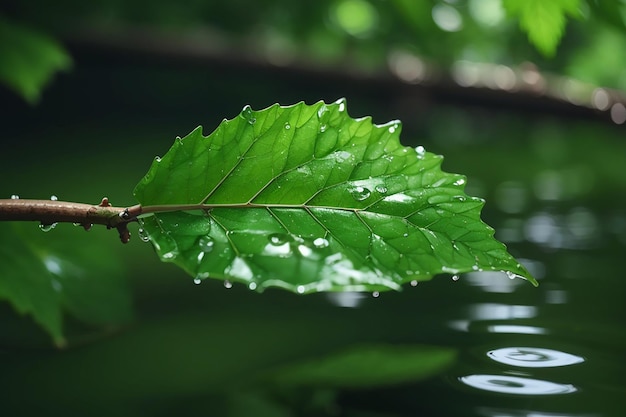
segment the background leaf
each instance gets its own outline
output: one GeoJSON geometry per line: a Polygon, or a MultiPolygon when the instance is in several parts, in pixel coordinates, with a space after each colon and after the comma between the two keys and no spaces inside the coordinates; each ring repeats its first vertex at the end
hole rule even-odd
{"type": "Polygon", "coordinates": [[[45,35],[22,26],[11,23],[0,17],[0,79],[18,93],[27,101],[33,103],[39,99],[42,89],[57,71],[66,70],[71,66],[71,59],[64,49],[54,40],[45,35]]]}
{"type": "Polygon", "coordinates": [[[271,375],[272,382],[289,386],[316,386],[338,388],[369,388],[378,386],[414,382],[435,375],[453,363],[456,358],[456,351],[450,348],[418,345],[410,346],[362,345],[364,346],[354,346],[339,352],[335,352],[325,357],[285,366],[271,375]]]}
{"type": "Polygon", "coordinates": [[[370,118],[353,119],[348,116],[345,102],[341,100],[329,105],[319,102],[311,106],[301,103],[286,107],[275,105],[258,112],[246,107],[236,119],[223,121],[208,138],[197,129],[183,139],[178,138],[164,158],[156,158],[148,173],[136,187],[135,195],[143,206],[204,204],[204,210],[159,213],[141,219],[144,237],[152,242],[162,260],[178,264],[196,278],[197,283],[208,276],[244,282],[252,289],[280,286],[300,293],[319,291],[346,290],[375,291],[400,288],[403,283],[415,280],[426,280],[439,273],[458,273],[483,269],[507,271],[530,278],[530,274],[508,254],[504,246],[493,238],[493,230],[479,220],[483,200],[466,196],[464,191],[465,177],[440,171],[441,157],[427,152],[402,146],[399,141],[400,123],[395,121],[382,125],[373,125],[370,118]]]}
{"type": "MultiPolygon", "coordinates": [[[[52,337],[57,345],[65,344],[63,324],[63,313],[68,312],[82,323],[98,326],[121,324],[129,320],[131,316],[131,304],[130,291],[121,263],[113,261],[117,258],[113,250],[104,249],[95,251],[93,245],[81,245],[67,236],[80,230],[68,230],[71,226],[63,225],[51,232],[54,236],[41,232],[37,226],[31,223],[0,223],[0,299],[8,300],[18,313],[31,315],[52,337]]],[[[86,238],[97,239],[94,235],[86,238]]]]}
{"type": "Polygon", "coordinates": [[[560,41],[564,31],[566,23],[566,14],[575,17],[580,16],[580,0],[555,0],[551,1],[535,0],[505,0],[504,5],[506,9],[510,14],[518,17],[520,21],[520,26],[528,35],[530,41],[546,56],[553,56],[560,41]]]}

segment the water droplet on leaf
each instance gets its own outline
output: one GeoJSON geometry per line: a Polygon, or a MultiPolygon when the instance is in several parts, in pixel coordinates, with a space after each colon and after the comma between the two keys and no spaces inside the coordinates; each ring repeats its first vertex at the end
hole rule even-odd
{"type": "Polygon", "coordinates": [[[307,257],[311,256],[313,252],[311,248],[305,245],[301,245],[298,245],[298,250],[302,256],[307,257]]]}
{"type": "Polygon", "coordinates": [[[296,290],[299,294],[303,294],[305,291],[305,287],[303,285],[299,285],[296,290]]]}
{"type": "Polygon", "coordinates": [[[255,282],[251,282],[248,284],[248,288],[251,290],[255,290],[257,288],[257,284],[255,282]]]}
{"type": "Polygon", "coordinates": [[[39,226],[42,231],[44,232],[48,232],[55,228],[57,225],[57,223],[46,224],[42,223],[39,226]]]}
{"type": "Polygon", "coordinates": [[[225,280],[224,283],[224,287],[227,289],[231,289],[233,285],[231,281],[227,280],[225,280]]]}
{"type": "Polygon", "coordinates": [[[350,192],[354,199],[358,201],[362,201],[365,200],[370,197],[371,193],[370,190],[364,187],[360,186],[355,186],[350,192]]]}
{"type": "Polygon", "coordinates": [[[280,233],[273,233],[268,236],[269,243],[272,245],[277,246],[281,246],[288,242],[290,240],[288,235],[280,233]]]}
{"type": "Polygon", "coordinates": [[[518,275],[514,273],[509,271],[505,271],[505,272],[509,279],[514,279],[518,277],[518,275]]]}
{"type": "Polygon", "coordinates": [[[198,245],[203,253],[208,253],[212,251],[214,247],[214,241],[211,237],[207,236],[202,236],[198,241],[198,245]]]}
{"type": "Polygon", "coordinates": [[[465,178],[460,178],[454,182],[454,186],[455,185],[459,186],[465,184],[466,180],[465,178]]]}
{"type": "Polygon", "coordinates": [[[313,241],[313,245],[317,248],[325,248],[329,246],[329,242],[327,239],[323,238],[317,238],[313,241]]]}
{"type": "Polygon", "coordinates": [[[452,276],[452,280],[454,281],[458,281],[460,278],[461,277],[457,274],[453,275],[452,276]]]}
{"type": "Polygon", "coordinates": [[[19,195],[14,194],[12,195],[11,195],[10,199],[15,200],[16,200],[20,199],[19,195]]]}
{"type": "Polygon", "coordinates": [[[143,228],[139,228],[138,231],[139,236],[141,241],[146,242],[148,242],[150,239],[148,233],[143,228]]]}
{"type": "Polygon", "coordinates": [[[376,192],[377,192],[384,195],[385,194],[388,192],[388,188],[386,186],[382,185],[377,185],[375,188],[376,192]]]}
{"type": "Polygon", "coordinates": [[[320,130],[319,128],[320,133],[322,133],[326,131],[327,130],[327,126],[326,124],[322,124],[321,126],[320,124],[320,130]]]}
{"type": "Polygon", "coordinates": [[[416,280],[412,280],[410,283],[410,285],[414,287],[418,285],[418,281],[416,280]]]}
{"type": "Polygon", "coordinates": [[[291,127],[290,123],[288,121],[286,124],[285,122],[284,128],[287,130],[289,130],[291,127]]]}
{"type": "Polygon", "coordinates": [[[372,294],[372,295],[374,298],[378,298],[380,294],[378,291],[374,291],[372,294]]]}
{"type": "Polygon", "coordinates": [[[197,278],[196,278],[193,280],[194,284],[198,285],[201,284],[202,280],[203,279],[197,278]]]}
{"type": "Polygon", "coordinates": [[[249,124],[253,125],[256,121],[256,117],[254,117],[253,112],[250,106],[246,105],[243,109],[241,115],[249,124]]]}
{"type": "Polygon", "coordinates": [[[58,197],[55,195],[51,195],[50,200],[53,201],[58,201],[58,197]]]}
{"type": "Polygon", "coordinates": [[[424,157],[425,153],[426,152],[424,147],[420,145],[415,148],[415,150],[419,159],[421,159],[424,157]]]}
{"type": "Polygon", "coordinates": [[[321,124],[326,124],[330,116],[329,110],[327,106],[323,105],[318,109],[317,114],[318,118],[321,124]]]}

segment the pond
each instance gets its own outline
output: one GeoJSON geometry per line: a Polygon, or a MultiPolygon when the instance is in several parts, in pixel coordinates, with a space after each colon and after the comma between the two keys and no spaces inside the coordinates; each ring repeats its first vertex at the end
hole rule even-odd
{"type": "MultiPolygon", "coordinates": [[[[493,271],[441,276],[395,293],[297,295],[276,289],[257,294],[237,285],[226,289],[221,282],[208,280],[200,285],[170,264],[160,264],[150,248],[136,239],[118,252],[132,284],[136,320],[122,329],[87,331],[76,346],[60,351],[41,347],[45,339],[27,319],[6,319],[12,313],[3,305],[0,383],[3,415],[172,415],[270,416],[311,415],[380,417],[425,415],[434,416],[536,417],[621,416],[626,410],[626,334],[624,325],[626,284],[621,263],[626,244],[626,147],[622,130],[603,124],[501,110],[449,105],[413,108],[378,90],[329,82],[218,70],[190,69],[85,55],[73,74],[63,77],[35,109],[13,103],[4,128],[13,146],[0,157],[3,195],[18,194],[35,199],[51,194],[80,201],[98,201],[105,193],[117,205],[132,204],[132,189],[155,155],[165,153],[176,135],[184,135],[201,123],[207,133],[224,117],[233,117],[247,102],[255,106],[346,97],[352,117],[371,113],[379,124],[397,116],[404,119],[403,143],[445,155],[444,170],[468,175],[467,193],[487,199],[483,217],[509,249],[539,280],[540,287],[493,271]],[[401,115],[388,114],[401,107],[401,115]]],[[[89,236],[77,230],[74,243],[89,245],[89,236]]],[[[108,232],[93,230],[98,237],[108,232]]]]}

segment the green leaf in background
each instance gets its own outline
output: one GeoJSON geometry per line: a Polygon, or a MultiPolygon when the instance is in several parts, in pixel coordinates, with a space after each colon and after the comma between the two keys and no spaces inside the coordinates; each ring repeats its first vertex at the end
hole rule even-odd
{"type": "Polygon", "coordinates": [[[37,102],[43,88],[57,71],[66,70],[71,66],[71,59],[65,50],[57,42],[45,35],[22,26],[11,23],[0,17],[0,80],[18,93],[27,101],[31,103],[37,102]]]}
{"type": "Polygon", "coordinates": [[[356,389],[369,388],[418,381],[436,375],[452,364],[456,358],[456,350],[449,348],[417,345],[413,346],[365,345],[352,347],[343,351],[333,353],[325,357],[306,361],[289,366],[285,366],[271,375],[270,380],[280,385],[291,386],[317,386],[329,388],[341,388],[356,389]]]}
{"type": "Polygon", "coordinates": [[[559,43],[565,29],[566,21],[566,14],[575,17],[580,17],[580,0],[504,0],[503,4],[508,13],[517,17],[520,21],[520,26],[528,35],[530,42],[542,53],[547,56],[553,56],[559,43]]]}
{"type": "Polygon", "coordinates": [[[264,110],[254,111],[247,107],[234,120],[224,120],[213,133],[205,137],[198,128],[183,139],[178,138],[164,158],[156,158],[147,174],[136,187],[135,196],[148,212],[151,205],[175,211],[153,214],[140,219],[144,239],[151,241],[162,260],[176,263],[195,277],[196,281],[209,277],[242,282],[255,290],[278,286],[300,293],[346,290],[364,291],[399,290],[404,283],[429,279],[440,273],[455,274],[486,269],[507,271],[534,281],[528,272],[506,250],[505,246],[493,238],[493,229],[480,221],[481,199],[469,197],[464,193],[465,177],[440,171],[442,157],[417,149],[405,147],[399,143],[400,121],[375,126],[369,118],[351,119],[344,100],[333,103],[299,104],[285,107],[274,105],[264,110]]]}
{"type": "Polygon", "coordinates": [[[31,223],[27,224],[0,223],[0,298],[9,301],[18,313],[31,315],[52,337],[57,345],[65,344],[63,328],[63,312],[68,312],[75,318],[84,323],[99,326],[122,324],[131,318],[131,305],[130,290],[123,271],[123,266],[116,260],[117,256],[105,245],[98,245],[91,236],[89,245],[79,245],[69,235],[78,231],[62,230],[64,225],[53,231],[55,237],[48,236],[31,223]]]}

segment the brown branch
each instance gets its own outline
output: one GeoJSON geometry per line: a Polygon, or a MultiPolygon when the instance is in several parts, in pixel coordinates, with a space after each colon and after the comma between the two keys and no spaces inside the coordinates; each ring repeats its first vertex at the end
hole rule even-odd
{"type": "Polygon", "coordinates": [[[82,225],[87,231],[94,224],[105,225],[108,229],[117,228],[122,243],[127,243],[131,237],[127,227],[128,222],[134,221],[141,212],[141,206],[135,206],[128,208],[114,207],[110,205],[107,198],[103,198],[99,205],[92,205],[80,203],[51,200],[7,199],[0,199],[0,221],[37,221],[44,226],[62,222],[67,222],[82,225]]]}

